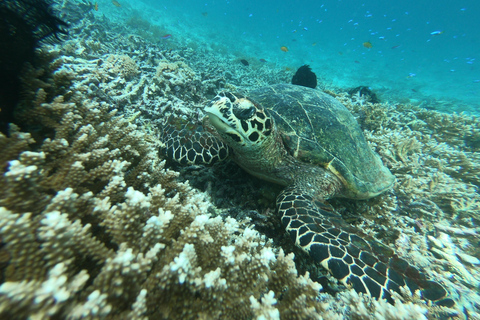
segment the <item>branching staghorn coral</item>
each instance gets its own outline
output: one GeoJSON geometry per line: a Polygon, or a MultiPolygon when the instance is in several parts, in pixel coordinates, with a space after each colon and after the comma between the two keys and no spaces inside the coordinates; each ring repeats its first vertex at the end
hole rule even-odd
{"type": "MultiPolygon", "coordinates": [[[[4,274],[4,282],[0,289],[0,314],[7,316],[64,316],[68,318],[93,317],[130,318],[137,312],[136,307],[148,312],[154,318],[193,317],[193,313],[211,317],[229,318],[229,312],[241,318],[250,318],[254,308],[250,306],[249,298],[261,299],[263,292],[275,292],[276,296],[283,296],[276,306],[283,314],[298,312],[313,318],[320,305],[314,300],[319,286],[306,277],[297,277],[291,256],[285,257],[282,252],[273,249],[270,242],[251,229],[243,227],[233,219],[212,218],[206,213],[210,204],[204,199],[204,195],[190,189],[187,185],[170,181],[175,174],[164,170],[159,180],[170,186],[167,190],[159,184],[151,188],[147,195],[130,187],[124,194],[124,200],[112,205],[109,195],[116,195],[118,191],[103,191],[96,193],[88,191],[81,195],[74,193],[72,187],[59,191],[38,213],[15,213],[9,210],[10,197],[2,197],[6,206],[1,209],[0,231],[3,244],[2,251],[9,256],[8,267],[4,274]],[[173,198],[165,195],[172,192],[172,187],[178,192],[173,198]]],[[[41,172],[43,157],[38,160],[11,166],[4,176],[15,177],[15,181],[37,184],[33,177],[41,172]]],[[[105,170],[107,178],[110,170],[105,170]]],[[[162,171],[162,164],[157,169],[162,171]]]]}
{"type": "Polygon", "coordinates": [[[45,89],[39,88],[29,111],[37,116],[37,126],[48,128],[35,133],[37,141],[29,134],[13,126],[11,137],[0,136],[3,164],[0,180],[0,255],[1,259],[0,316],[18,319],[56,317],[73,319],[86,318],[126,319],[215,317],[249,319],[266,308],[287,317],[317,318],[322,308],[316,299],[320,286],[305,276],[298,276],[291,255],[285,256],[282,250],[273,247],[271,242],[250,227],[231,218],[223,220],[208,213],[212,206],[205,195],[176,180],[177,173],[165,169],[155,150],[155,144],[143,131],[120,116],[105,103],[98,103],[84,98],[88,88],[79,86],[67,101],[64,96],[57,96],[49,101],[45,89]]]}
{"type": "MultiPolygon", "coordinates": [[[[154,139],[103,103],[84,99],[89,90],[80,84],[72,94],[66,89],[66,96],[56,96],[49,101],[45,89],[36,90],[30,110],[38,118],[38,125],[47,128],[32,135],[12,126],[12,137],[0,136],[4,164],[0,181],[0,237],[2,245],[0,249],[1,282],[0,287],[0,316],[20,319],[56,317],[71,319],[168,319],[175,318],[264,319],[298,319],[343,318],[346,310],[353,316],[365,315],[361,305],[357,311],[326,294],[319,294],[320,285],[312,281],[308,274],[298,275],[291,254],[287,255],[249,225],[248,221],[239,222],[231,218],[214,217],[210,214],[216,211],[205,195],[176,180],[178,173],[164,169],[165,163],[156,155],[154,139]]],[[[383,301],[377,306],[368,298],[364,298],[369,317],[385,308],[383,301]]],[[[418,314],[418,306],[406,304],[407,314],[418,314]]]]}

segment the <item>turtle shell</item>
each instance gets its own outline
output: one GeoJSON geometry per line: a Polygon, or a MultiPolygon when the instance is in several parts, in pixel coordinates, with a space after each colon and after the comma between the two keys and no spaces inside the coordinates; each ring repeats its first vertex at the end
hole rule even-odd
{"type": "Polygon", "coordinates": [[[392,186],[395,178],[368,144],[358,123],[346,107],[332,97],[318,90],[300,86],[285,84],[259,88],[248,92],[250,98],[264,107],[274,119],[277,128],[282,136],[285,147],[291,155],[300,161],[322,166],[336,174],[345,185],[343,196],[356,199],[364,199],[380,194],[392,186]]]}

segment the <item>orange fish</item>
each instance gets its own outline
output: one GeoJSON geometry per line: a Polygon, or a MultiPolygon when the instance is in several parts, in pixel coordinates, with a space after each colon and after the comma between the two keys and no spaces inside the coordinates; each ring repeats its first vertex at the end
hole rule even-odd
{"type": "Polygon", "coordinates": [[[282,46],[280,49],[284,52],[288,52],[289,51],[287,47],[286,46],[282,46]]]}
{"type": "Polygon", "coordinates": [[[112,4],[116,6],[117,7],[121,7],[121,4],[115,0],[112,0],[112,4]]]}
{"type": "Polygon", "coordinates": [[[369,41],[365,42],[364,41],[363,46],[366,48],[371,49],[373,46],[371,42],[369,41]]]}
{"type": "Polygon", "coordinates": [[[96,1],[94,5],[94,10],[97,11],[98,11],[98,4],[96,1]]]}

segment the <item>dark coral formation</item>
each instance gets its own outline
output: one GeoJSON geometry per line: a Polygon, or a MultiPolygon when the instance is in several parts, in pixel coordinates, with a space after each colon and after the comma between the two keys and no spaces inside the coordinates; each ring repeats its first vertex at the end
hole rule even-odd
{"type": "Polygon", "coordinates": [[[55,16],[52,12],[50,1],[44,0],[4,0],[0,2],[0,132],[7,133],[9,123],[14,121],[14,110],[20,98],[22,87],[20,78],[26,63],[35,64],[36,55],[35,50],[43,43],[58,40],[61,34],[65,34],[66,23],[55,16]]]}
{"type": "Polygon", "coordinates": [[[292,84],[297,85],[313,88],[316,88],[317,84],[317,78],[316,74],[312,71],[309,65],[302,65],[296,72],[292,79],[292,84]]]}

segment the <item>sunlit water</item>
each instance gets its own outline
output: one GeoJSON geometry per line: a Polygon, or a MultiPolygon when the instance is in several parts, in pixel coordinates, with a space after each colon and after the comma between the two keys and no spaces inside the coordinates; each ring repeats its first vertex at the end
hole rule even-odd
{"type": "Polygon", "coordinates": [[[150,21],[163,26],[173,34],[171,41],[182,38],[192,42],[200,41],[220,54],[234,56],[252,61],[263,59],[274,66],[294,69],[308,63],[324,85],[345,88],[366,85],[377,91],[384,100],[404,100],[419,103],[427,101],[454,102],[452,109],[459,111],[480,112],[480,1],[475,0],[461,1],[440,0],[364,1],[349,0],[325,1],[224,0],[208,1],[174,1],[142,0],[160,14],[150,21]],[[288,53],[281,50],[282,45],[288,48],[288,53]]]}

